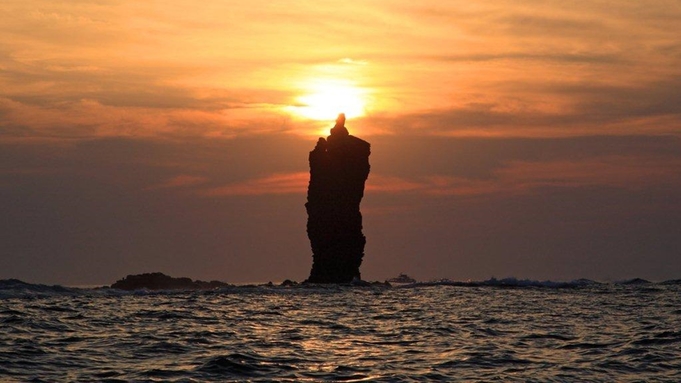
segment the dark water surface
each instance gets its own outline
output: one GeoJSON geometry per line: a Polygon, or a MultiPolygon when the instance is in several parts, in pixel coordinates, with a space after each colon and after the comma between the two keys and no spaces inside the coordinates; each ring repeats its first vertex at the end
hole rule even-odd
{"type": "Polygon", "coordinates": [[[569,288],[434,285],[399,288],[367,287],[236,287],[215,291],[126,293],[110,290],[81,290],[53,287],[12,285],[12,281],[0,281],[0,382],[101,381],[105,382],[306,381],[377,381],[381,382],[442,381],[564,382],[579,381],[624,382],[681,381],[681,286],[674,284],[619,285],[582,285],[569,288]]]}

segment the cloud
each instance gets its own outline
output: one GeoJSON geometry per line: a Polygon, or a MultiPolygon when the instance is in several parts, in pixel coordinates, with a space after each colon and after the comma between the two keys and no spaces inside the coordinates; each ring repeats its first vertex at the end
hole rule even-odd
{"type": "MultiPolygon", "coordinates": [[[[681,187],[681,157],[676,159],[618,155],[603,155],[578,159],[522,161],[514,160],[500,164],[485,177],[468,177],[443,174],[435,174],[413,177],[386,175],[374,172],[369,177],[366,184],[366,194],[404,194],[428,196],[481,196],[490,195],[507,196],[536,193],[547,188],[585,188],[600,187],[636,191],[651,187],[681,187]]],[[[202,190],[198,194],[206,196],[232,196],[280,194],[305,194],[310,176],[307,172],[276,173],[275,174],[202,190]]]]}
{"type": "MultiPolygon", "coordinates": [[[[491,272],[537,278],[602,278],[612,271],[611,263],[622,263],[618,276],[637,270],[635,276],[670,277],[678,268],[679,191],[681,187],[681,139],[673,136],[597,136],[554,138],[465,138],[393,135],[372,137],[371,171],[362,203],[368,256],[362,272],[372,279],[407,268],[422,273],[424,277],[487,278],[491,272]],[[582,263],[597,259],[603,266],[593,270],[582,263]],[[565,265],[583,265],[558,275],[565,265]],[[658,271],[646,271],[650,263],[660,266],[658,271]],[[386,272],[386,263],[398,269],[386,272]]],[[[305,235],[305,194],[309,178],[307,156],[317,140],[283,133],[268,135],[252,134],[223,140],[204,137],[113,137],[90,139],[61,139],[31,138],[0,141],[0,207],[7,217],[0,225],[7,238],[3,276],[60,283],[91,278],[92,283],[108,283],[128,273],[167,267],[169,272],[191,272],[197,278],[247,282],[256,279],[304,278],[309,271],[309,243],[305,235]]]]}
{"type": "Polygon", "coordinates": [[[594,136],[551,138],[502,138],[411,136],[404,137],[396,135],[390,136],[376,137],[372,139],[372,176],[376,173],[410,180],[431,176],[443,176],[468,179],[491,179],[498,172],[512,163],[558,163],[594,160],[605,157],[614,158],[621,156],[640,159],[641,164],[658,164],[662,166],[668,161],[678,161],[681,155],[681,138],[670,136],[594,136]]]}
{"type": "Polygon", "coordinates": [[[393,193],[416,192],[424,190],[425,186],[423,183],[394,176],[386,176],[379,174],[371,174],[365,186],[367,193],[393,193]]]}
{"type": "Polygon", "coordinates": [[[284,110],[300,94],[300,84],[314,77],[350,77],[372,97],[366,131],[402,133],[407,130],[446,135],[551,136],[622,133],[669,133],[679,129],[679,51],[678,22],[681,11],[676,3],[648,1],[619,5],[616,13],[604,2],[581,2],[579,7],[553,3],[491,1],[477,4],[455,1],[444,4],[415,4],[400,0],[352,5],[295,3],[284,7],[266,2],[243,4],[210,3],[199,9],[184,0],[162,7],[131,2],[79,1],[60,3],[31,0],[0,4],[0,31],[4,38],[0,50],[0,98],[5,99],[1,129],[9,134],[75,137],[90,137],[100,135],[205,135],[231,137],[244,134],[270,133],[292,118],[284,110]]]}
{"type": "Polygon", "coordinates": [[[309,174],[304,172],[297,172],[295,173],[285,173],[275,174],[263,177],[230,184],[201,191],[199,194],[207,196],[236,196],[257,195],[280,194],[297,194],[304,193],[307,189],[309,178],[309,174]]]}
{"type": "Polygon", "coordinates": [[[669,161],[657,161],[633,157],[613,156],[572,161],[534,162],[512,162],[495,172],[492,179],[485,180],[465,179],[454,177],[430,177],[423,188],[425,194],[442,195],[474,195],[495,194],[506,195],[531,194],[546,188],[583,188],[602,187],[636,191],[648,188],[652,185],[667,185],[677,187],[681,187],[681,172],[675,169],[681,168],[681,159],[675,161],[673,166],[669,161]]]}
{"type": "Polygon", "coordinates": [[[608,64],[625,63],[626,59],[620,55],[614,54],[606,54],[594,52],[585,53],[585,52],[566,53],[556,52],[543,52],[504,52],[491,54],[487,53],[458,54],[423,56],[422,59],[428,60],[460,63],[471,62],[483,62],[500,61],[504,60],[517,62],[536,61],[547,63],[578,64],[588,63],[593,64],[608,64]]]}
{"type": "Polygon", "coordinates": [[[0,114],[5,118],[0,123],[0,140],[13,137],[33,137],[75,139],[91,139],[105,137],[135,137],[139,138],[190,137],[232,138],[238,135],[269,134],[284,132],[293,128],[289,119],[267,105],[261,107],[228,109],[214,111],[197,109],[179,108],[163,109],[143,107],[128,107],[105,105],[96,100],[84,99],[63,105],[59,108],[38,106],[12,100],[0,98],[0,114]]]}
{"type": "Polygon", "coordinates": [[[681,78],[674,77],[663,81],[645,82],[640,84],[614,85],[551,83],[538,84],[524,83],[509,83],[496,85],[498,91],[503,90],[504,98],[491,102],[467,102],[440,109],[429,109],[398,115],[372,115],[361,121],[378,129],[396,134],[419,134],[489,136],[525,136],[529,137],[574,136],[614,134],[681,134],[681,85],[681,78]],[[546,97],[544,102],[533,102],[536,97],[546,97]],[[515,94],[519,97],[514,99],[505,98],[515,94]]]}
{"type": "Polygon", "coordinates": [[[159,184],[151,186],[144,190],[150,190],[170,188],[183,188],[191,186],[195,186],[204,183],[209,180],[205,177],[199,176],[183,175],[178,175],[167,180],[159,184]]]}
{"type": "Polygon", "coordinates": [[[531,192],[547,187],[565,188],[594,187],[605,187],[627,190],[645,188],[662,188],[681,183],[679,169],[676,165],[681,162],[681,139],[674,136],[594,136],[532,139],[528,138],[466,138],[415,136],[407,137],[394,136],[390,137],[377,137],[372,140],[372,172],[367,183],[367,190],[371,193],[393,193],[435,195],[513,194],[531,192]]]}

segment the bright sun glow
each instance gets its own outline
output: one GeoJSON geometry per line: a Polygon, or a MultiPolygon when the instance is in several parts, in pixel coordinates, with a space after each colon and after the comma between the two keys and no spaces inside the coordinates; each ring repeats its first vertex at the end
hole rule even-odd
{"type": "Polygon", "coordinates": [[[345,113],[346,117],[351,118],[358,117],[364,115],[366,99],[365,93],[362,89],[341,81],[325,80],[321,80],[310,83],[306,88],[307,93],[297,98],[298,106],[292,107],[292,110],[297,114],[310,119],[319,120],[334,120],[339,113],[345,113]]]}

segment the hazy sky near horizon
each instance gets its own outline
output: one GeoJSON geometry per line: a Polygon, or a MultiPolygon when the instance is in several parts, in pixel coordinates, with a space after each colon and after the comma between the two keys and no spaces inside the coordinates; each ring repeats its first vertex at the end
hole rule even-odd
{"type": "Polygon", "coordinates": [[[191,1],[138,2],[126,0],[8,1],[0,3],[0,236],[0,277],[43,283],[108,284],[128,274],[159,271],[175,276],[238,282],[258,282],[306,279],[313,259],[306,234],[307,155],[320,135],[327,135],[338,112],[347,112],[349,132],[372,143],[371,170],[362,207],[367,247],[361,271],[365,280],[382,280],[404,271],[421,280],[448,278],[459,280],[509,277],[562,280],[581,278],[612,280],[640,277],[658,281],[681,277],[681,1],[448,1],[417,3],[402,0],[336,1],[191,1]]]}

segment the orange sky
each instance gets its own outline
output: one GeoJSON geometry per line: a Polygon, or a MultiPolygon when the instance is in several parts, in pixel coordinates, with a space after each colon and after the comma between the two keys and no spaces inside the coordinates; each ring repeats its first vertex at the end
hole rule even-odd
{"type": "Polygon", "coordinates": [[[136,271],[184,272],[184,256],[203,258],[211,266],[189,268],[190,276],[239,281],[304,279],[310,260],[304,229],[304,200],[307,181],[307,153],[340,112],[348,112],[350,132],[372,142],[372,169],[363,206],[368,243],[365,277],[381,279],[406,270],[421,278],[447,277],[467,279],[509,275],[534,278],[681,277],[680,261],[664,267],[681,244],[669,234],[681,220],[681,204],[672,191],[681,187],[681,4],[677,1],[604,2],[451,1],[430,5],[404,1],[277,1],[223,2],[43,1],[25,0],[0,3],[0,183],[8,215],[23,224],[5,223],[7,250],[0,276],[40,280],[104,283],[136,271]],[[408,218],[440,226],[424,233],[394,221],[408,218]],[[234,210],[234,206],[262,207],[266,199],[276,211],[259,211],[257,218],[234,210]],[[593,264],[572,270],[575,253],[590,254],[593,264]],[[182,243],[169,250],[162,244],[164,236],[174,235],[182,243]],[[52,259],[57,273],[35,267],[42,259],[52,259]],[[521,240],[540,233],[545,240],[534,247],[521,240]],[[247,242],[265,231],[273,244],[247,242]],[[520,207],[538,200],[547,205],[540,211],[520,207]],[[629,226],[612,225],[613,216],[622,215],[629,226]],[[273,258],[291,260],[263,271],[273,258]],[[641,238],[625,247],[621,238],[631,238],[635,231],[641,238]],[[399,258],[394,267],[384,267],[392,253],[399,258]],[[288,253],[279,255],[280,242],[290,243],[288,253]],[[521,234],[513,224],[519,220],[528,223],[521,234]],[[204,231],[180,236],[191,225],[204,231]],[[411,242],[396,247],[395,238],[411,238],[411,242]],[[580,234],[587,235],[581,246],[571,245],[580,234]],[[159,211],[175,224],[158,222],[159,211]],[[243,224],[220,228],[216,224],[237,221],[243,224]],[[110,222],[98,229],[95,216],[110,222]],[[575,201],[552,199],[564,193],[575,201]],[[556,222],[542,215],[554,210],[556,222]],[[608,271],[613,262],[623,270],[608,271]],[[87,208],[73,202],[91,201],[87,208]],[[557,227],[545,234],[545,225],[557,227]],[[486,210],[496,205],[498,214],[486,210]]]}
{"type": "Polygon", "coordinates": [[[76,136],[180,134],[223,136],[279,131],[311,134],[306,123],[290,111],[315,82],[342,82],[364,94],[366,121],[356,121],[366,133],[401,132],[391,121],[404,115],[411,116],[400,130],[415,129],[420,133],[554,136],[591,134],[676,133],[680,127],[676,118],[679,81],[679,36],[681,6],[675,1],[633,2],[613,6],[608,2],[549,3],[492,1],[479,3],[457,2],[428,6],[399,1],[335,2],[212,2],[199,6],[187,1],[156,3],[89,1],[66,2],[26,1],[3,3],[0,27],[3,37],[0,61],[2,72],[2,108],[6,125],[30,128],[35,134],[76,136]],[[420,119],[423,113],[441,118],[420,119]],[[457,120],[449,126],[441,126],[450,119],[457,120]],[[58,130],[54,122],[69,126],[58,130]]]}

